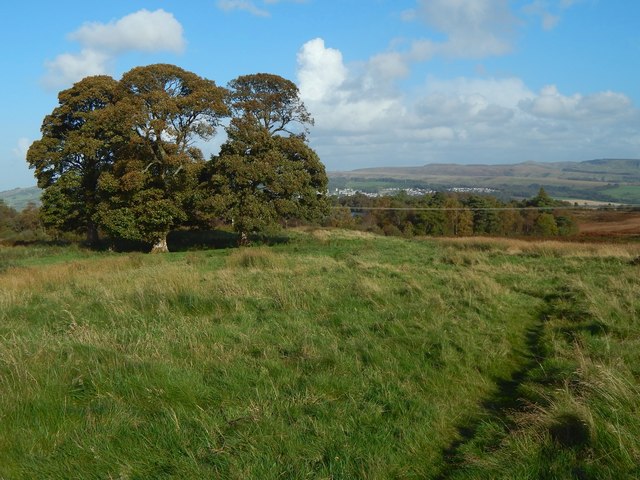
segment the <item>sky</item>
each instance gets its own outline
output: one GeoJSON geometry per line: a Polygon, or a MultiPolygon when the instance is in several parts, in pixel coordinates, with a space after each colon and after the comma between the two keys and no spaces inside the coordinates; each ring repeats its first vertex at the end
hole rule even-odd
{"type": "MultiPolygon", "coordinates": [[[[123,0],[104,2],[65,0],[4,1],[0,7],[0,42],[4,87],[0,92],[0,191],[36,184],[24,158],[29,145],[40,137],[41,120],[57,106],[57,94],[87,75],[108,74],[116,79],[135,66],[157,63],[172,63],[224,86],[239,75],[264,72],[280,75],[295,82],[315,122],[309,140],[330,172],[377,166],[411,166],[432,163],[516,163],[526,161],[579,161],[600,158],[640,158],[640,2],[633,0],[123,0]]],[[[211,142],[200,145],[206,155],[216,154],[225,134],[222,128],[211,142]]]]}

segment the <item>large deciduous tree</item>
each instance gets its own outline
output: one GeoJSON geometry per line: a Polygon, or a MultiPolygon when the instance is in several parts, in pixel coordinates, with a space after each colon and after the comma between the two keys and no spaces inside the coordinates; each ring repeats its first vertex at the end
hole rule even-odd
{"type": "Polygon", "coordinates": [[[98,232],[94,216],[98,207],[97,186],[99,176],[110,169],[115,159],[115,154],[121,139],[114,131],[114,110],[117,82],[109,76],[92,76],[84,79],[58,95],[59,104],[44,120],[41,128],[42,138],[31,145],[27,154],[28,164],[34,169],[39,187],[44,189],[41,214],[45,224],[60,231],[85,231],[89,244],[98,241],[98,232]]]}
{"type": "Polygon", "coordinates": [[[228,109],[224,101],[226,90],[213,82],[173,65],[158,64],[133,69],[123,75],[119,87],[119,97],[116,107],[123,122],[121,126],[127,137],[126,148],[121,152],[112,172],[105,173],[100,180],[100,187],[104,199],[97,214],[102,226],[112,234],[129,239],[146,241],[153,244],[153,251],[167,251],[166,237],[169,231],[187,217],[186,206],[195,188],[198,175],[204,163],[201,151],[194,145],[194,141],[211,139],[221,118],[228,115],[228,109]]]}
{"type": "Polygon", "coordinates": [[[280,221],[292,218],[317,219],[328,211],[329,206],[326,194],[327,178],[324,167],[317,155],[306,143],[306,134],[308,126],[314,123],[299,96],[295,83],[276,75],[262,73],[239,77],[229,83],[228,105],[234,115],[227,130],[228,140],[221,148],[220,155],[212,157],[205,173],[205,191],[200,206],[205,215],[220,217],[232,223],[234,228],[240,234],[240,243],[246,243],[249,233],[258,232],[280,221]]]}

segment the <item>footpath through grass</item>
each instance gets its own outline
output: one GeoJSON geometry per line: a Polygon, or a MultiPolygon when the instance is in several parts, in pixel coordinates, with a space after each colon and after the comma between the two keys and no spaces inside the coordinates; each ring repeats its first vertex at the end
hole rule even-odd
{"type": "Polygon", "coordinates": [[[0,352],[0,478],[292,478],[525,478],[637,478],[640,474],[640,319],[638,248],[480,240],[456,241],[406,240],[320,230],[280,246],[181,253],[162,256],[53,251],[28,254],[27,250],[0,249],[0,352]]]}

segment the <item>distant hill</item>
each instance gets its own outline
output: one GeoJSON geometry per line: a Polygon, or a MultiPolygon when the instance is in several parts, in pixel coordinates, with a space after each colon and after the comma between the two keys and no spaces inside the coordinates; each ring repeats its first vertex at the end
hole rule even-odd
{"type": "Polygon", "coordinates": [[[26,188],[17,188],[10,190],[0,192],[0,198],[8,205],[17,210],[21,210],[26,207],[29,202],[40,204],[40,200],[41,190],[37,187],[30,187],[26,188]]]}
{"type": "Polygon", "coordinates": [[[383,188],[405,186],[443,190],[455,187],[478,187],[496,189],[502,196],[525,197],[534,195],[540,187],[544,186],[550,194],[562,198],[640,204],[640,159],[599,159],[580,162],[527,162],[503,165],[484,165],[431,164],[417,167],[384,167],[360,169],[346,172],[329,172],[330,188],[383,188]]]}

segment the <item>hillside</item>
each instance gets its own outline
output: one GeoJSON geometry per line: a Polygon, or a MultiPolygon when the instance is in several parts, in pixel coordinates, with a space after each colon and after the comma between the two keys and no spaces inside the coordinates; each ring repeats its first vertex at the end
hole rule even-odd
{"type": "Polygon", "coordinates": [[[531,478],[632,479],[640,476],[640,347],[639,246],[481,239],[413,241],[340,231],[319,230],[293,235],[288,242],[274,246],[150,255],[102,253],[61,247],[0,248],[0,478],[262,478],[437,478],[446,479],[531,478]]]}
{"type": "Polygon", "coordinates": [[[41,190],[37,187],[29,187],[27,188],[17,188],[10,190],[0,192],[0,198],[8,205],[17,210],[21,210],[31,202],[38,204],[40,203],[41,190]]]}
{"type": "Polygon", "coordinates": [[[566,162],[556,163],[528,162],[506,165],[477,165],[431,164],[418,167],[387,167],[360,169],[346,172],[329,172],[331,188],[374,188],[384,186],[397,187],[407,185],[425,188],[444,189],[455,187],[480,187],[494,189],[506,196],[519,197],[533,196],[542,185],[553,196],[562,198],[640,204],[640,159],[602,159],[579,162],[566,162]]]}

